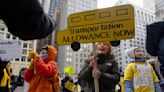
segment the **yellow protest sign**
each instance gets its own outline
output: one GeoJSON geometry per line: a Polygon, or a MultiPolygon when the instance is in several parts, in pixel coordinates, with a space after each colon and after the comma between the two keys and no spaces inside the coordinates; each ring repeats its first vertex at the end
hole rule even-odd
{"type": "Polygon", "coordinates": [[[79,13],[71,14],[68,18],[68,28],[63,31],[59,32],[57,36],[57,41],[58,45],[68,45],[75,41],[77,41],[81,43],[87,43],[101,41],[113,41],[125,39],[129,39],[134,37],[135,36],[135,32],[134,13],[134,7],[131,5],[123,5],[121,6],[117,6],[110,8],[100,9],[89,11],[79,13]]]}
{"type": "Polygon", "coordinates": [[[74,67],[73,66],[69,66],[69,67],[64,68],[64,73],[68,73],[72,75],[74,74],[74,67]]]}
{"type": "Polygon", "coordinates": [[[66,88],[72,92],[74,92],[74,90],[76,86],[75,84],[70,82],[71,81],[67,81],[64,86],[66,88]]]}

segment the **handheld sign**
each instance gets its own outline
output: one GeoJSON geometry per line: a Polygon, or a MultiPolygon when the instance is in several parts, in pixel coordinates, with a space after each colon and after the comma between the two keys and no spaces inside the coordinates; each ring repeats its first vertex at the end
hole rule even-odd
{"type": "Polygon", "coordinates": [[[60,45],[69,45],[73,42],[88,43],[102,41],[116,41],[124,39],[129,39],[134,37],[135,36],[135,32],[134,13],[134,7],[131,5],[124,5],[120,6],[117,6],[109,8],[87,11],[79,13],[71,14],[68,18],[68,28],[64,30],[59,32],[57,36],[57,44],[60,45]]]}
{"type": "Polygon", "coordinates": [[[0,58],[3,60],[8,60],[16,58],[20,58],[22,54],[22,52],[21,41],[13,40],[0,40],[0,58]]]}
{"type": "Polygon", "coordinates": [[[74,92],[74,90],[76,86],[75,84],[70,82],[71,81],[67,81],[64,86],[66,88],[72,92],[74,92]]]}

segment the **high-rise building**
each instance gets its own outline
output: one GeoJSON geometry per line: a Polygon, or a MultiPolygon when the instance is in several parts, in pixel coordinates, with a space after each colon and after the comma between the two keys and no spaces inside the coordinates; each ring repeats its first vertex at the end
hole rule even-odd
{"type": "Polygon", "coordinates": [[[156,14],[157,21],[163,21],[164,19],[164,0],[155,0],[155,5],[156,11],[155,15],[156,14]]]}
{"type": "Polygon", "coordinates": [[[135,38],[131,39],[123,40],[121,40],[121,42],[120,46],[116,47],[113,48],[113,52],[116,60],[117,61],[119,66],[121,67],[119,68],[124,70],[126,66],[129,62],[128,63],[129,57],[125,54],[125,50],[126,50],[132,47],[139,47],[143,52],[146,56],[149,56],[146,51],[146,46],[145,48],[146,44],[145,42],[146,38],[146,25],[151,23],[155,21],[155,13],[154,15],[153,11],[148,10],[141,7],[135,5],[128,1],[124,0],[121,0],[117,2],[116,5],[131,4],[134,6],[135,20],[135,38]]]}
{"type": "MultiPolygon", "coordinates": [[[[59,8],[59,6],[61,1],[59,0],[40,0],[42,7],[43,5],[44,12],[48,14],[49,16],[53,18],[54,14],[54,13],[58,13],[56,12],[59,8]]],[[[41,48],[45,45],[47,44],[52,45],[56,44],[55,43],[54,39],[55,40],[56,29],[57,30],[59,29],[55,28],[55,31],[54,31],[49,35],[46,37],[42,39],[37,40],[37,51],[41,50],[39,49],[41,48]]],[[[54,19],[57,24],[58,24],[56,19],[54,19]]]]}
{"type": "Polygon", "coordinates": [[[143,0],[143,6],[144,8],[152,11],[155,12],[155,0],[143,0]]]}
{"type": "MultiPolygon", "coordinates": [[[[11,68],[13,69],[13,73],[14,75],[18,75],[19,72],[21,68],[26,67],[28,67],[28,65],[31,60],[27,55],[28,55],[29,51],[34,50],[36,50],[36,41],[21,41],[22,43],[22,51],[23,49],[22,53],[22,57],[20,58],[18,58],[11,60],[11,65],[12,63],[11,68]]],[[[0,20],[0,39],[3,40],[20,40],[19,38],[15,36],[8,32],[8,28],[6,26],[3,21],[0,20]]],[[[13,53],[15,52],[10,52],[13,53]]]]}
{"type": "MultiPolygon", "coordinates": [[[[64,70],[63,70],[65,67],[72,66],[74,67],[75,76],[72,77],[76,78],[77,75],[82,68],[86,59],[87,59],[90,54],[90,53],[92,49],[92,45],[90,44],[81,44],[81,46],[80,50],[76,52],[72,50],[70,45],[64,46],[59,46],[58,49],[59,53],[58,57],[58,61],[59,69],[62,75],[64,72],[64,70]]],[[[65,0],[62,5],[61,15],[60,18],[60,22],[59,26],[60,30],[68,28],[67,27],[67,18],[70,14],[74,13],[79,12],[90,10],[96,9],[97,7],[97,0],[65,0]]]]}

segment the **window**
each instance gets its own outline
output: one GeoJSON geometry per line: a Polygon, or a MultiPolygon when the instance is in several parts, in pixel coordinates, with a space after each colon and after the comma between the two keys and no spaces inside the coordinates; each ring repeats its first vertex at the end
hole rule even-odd
{"type": "Polygon", "coordinates": [[[32,48],[32,43],[30,43],[29,46],[29,48],[32,48]]]}
{"type": "Polygon", "coordinates": [[[69,52],[66,52],[67,56],[69,56],[69,52]]]}
{"type": "Polygon", "coordinates": [[[80,69],[81,68],[84,66],[80,65],[80,69]]]}
{"type": "Polygon", "coordinates": [[[2,26],[1,31],[4,31],[6,29],[3,27],[2,26]]]}
{"type": "Polygon", "coordinates": [[[67,50],[69,50],[69,47],[67,45],[67,50]]]}
{"type": "Polygon", "coordinates": [[[31,62],[31,58],[28,57],[28,62],[31,62]]]}
{"type": "Polygon", "coordinates": [[[72,62],[72,58],[70,58],[70,62],[72,62]]]}
{"type": "Polygon", "coordinates": [[[10,39],[10,34],[7,33],[6,36],[7,39],[10,39]]]}
{"type": "Polygon", "coordinates": [[[67,63],[69,60],[69,58],[66,58],[67,63]]]}
{"type": "Polygon", "coordinates": [[[82,62],[82,59],[80,59],[80,62],[82,62]]]}
{"type": "Polygon", "coordinates": [[[72,53],[70,53],[70,56],[72,56],[72,53]]]}
{"type": "Polygon", "coordinates": [[[26,55],[27,54],[27,50],[23,49],[23,54],[26,55]]]}
{"type": "Polygon", "coordinates": [[[13,39],[16,39],[16,36],[13,35],[13,39]]]}
{"type": "Polygon", "coordinates": [[[27,48],[27,43],[24,43],[23,46],[23,48],[27,48]]]}
{"type": "Polygon", "coordinates": [[[24,56],[22,56],[21,61],[26,61],[26,57],[24,56]]]}
{"type": "Polygon", "coordinates": [[[16,58],[15,61],[19,61],[19,58],[16,58]]]}
{"type": "Polygon", "coordinates": [[[139,42],[136,43],[139,44],[139,42]]]}

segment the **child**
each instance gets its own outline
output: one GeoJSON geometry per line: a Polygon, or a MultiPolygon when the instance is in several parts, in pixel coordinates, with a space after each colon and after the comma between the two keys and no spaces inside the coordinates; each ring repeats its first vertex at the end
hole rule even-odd
{"type": "Polygon", "coordinates": [[[154,71],[151,65],[146,63],[145,62],[144,56],[141,50],[137,47],[133,47],[133,48],[128,49],[126,52],[128,56],[134,60],[134,62],[129,63],[125,70],[124,75],[124,80],[125,92],[162,92],[159,84],[159,80],[154,71]]]}

